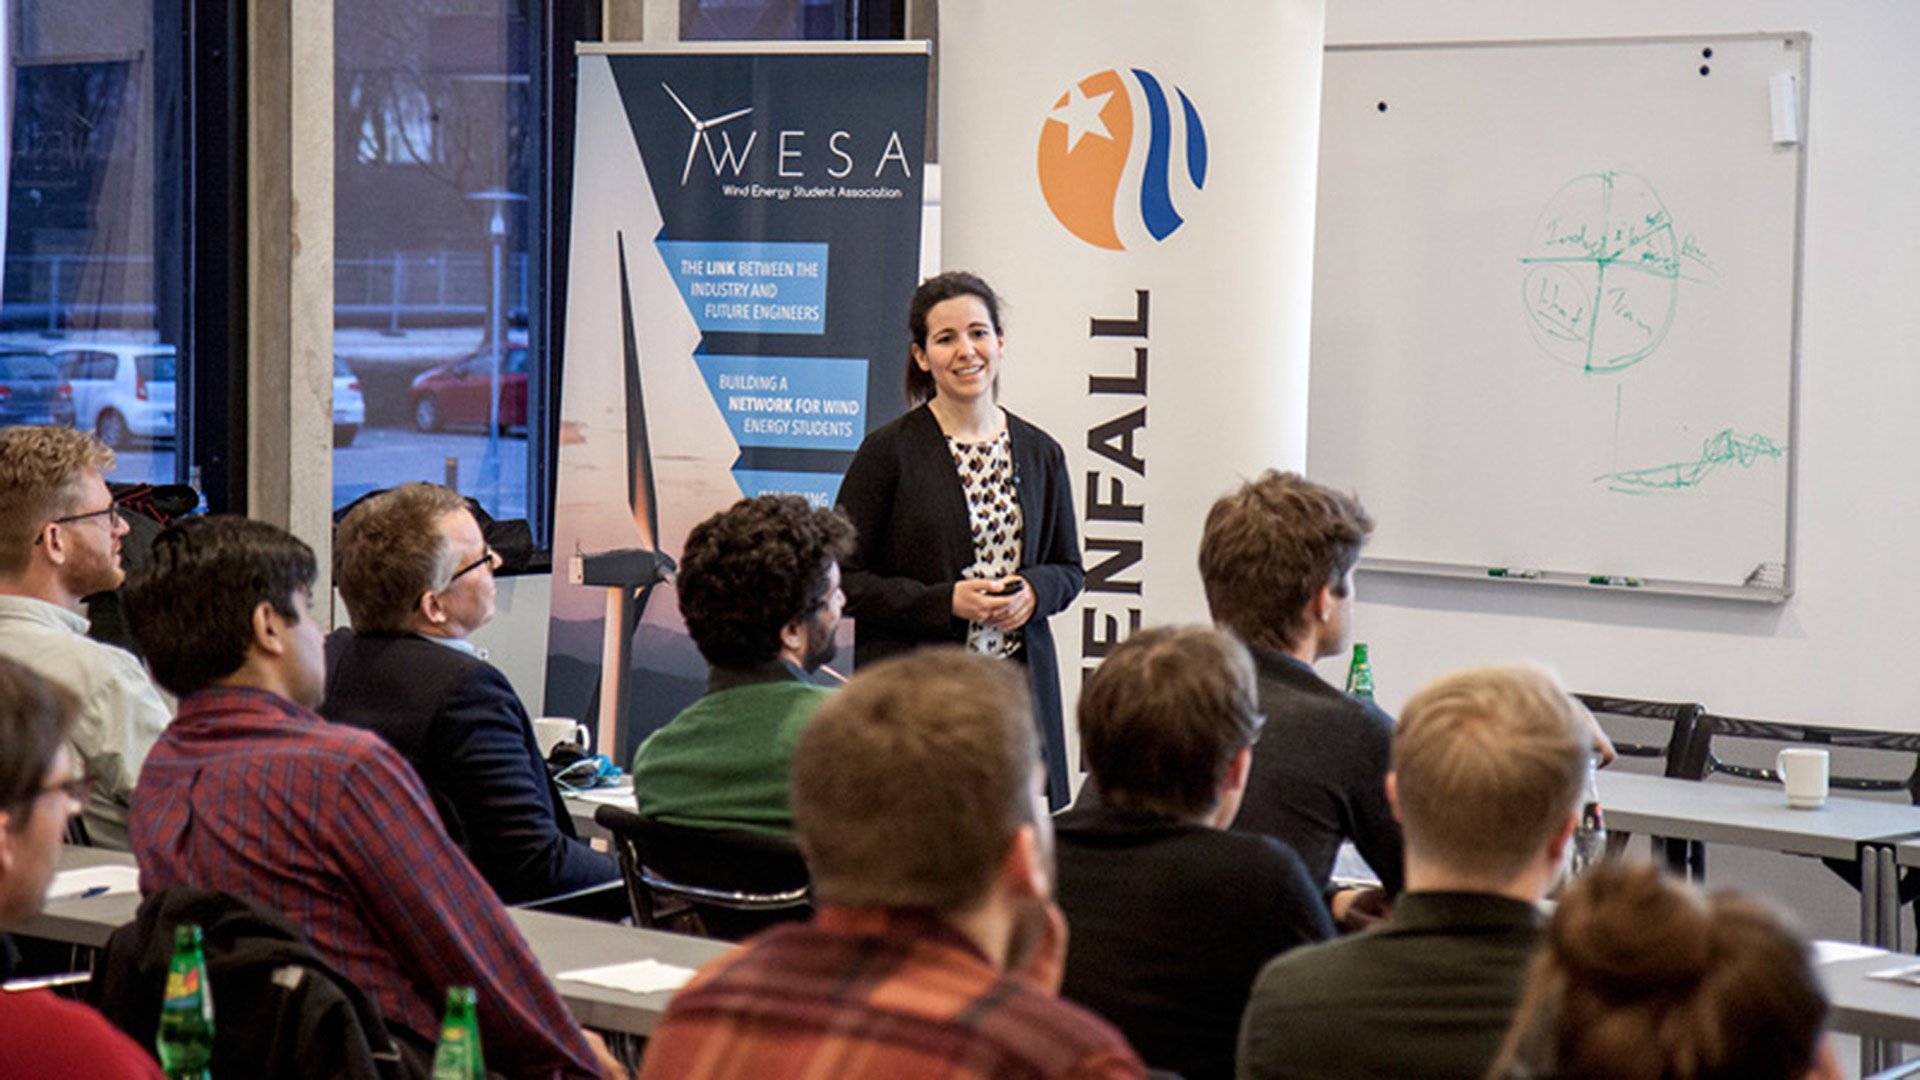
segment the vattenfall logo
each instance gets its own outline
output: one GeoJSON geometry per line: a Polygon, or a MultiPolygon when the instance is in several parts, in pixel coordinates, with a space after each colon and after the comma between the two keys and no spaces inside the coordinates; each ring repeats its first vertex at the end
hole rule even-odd
{"type": "Polygon", "coordinates": [[[1058,98],[1041,127],[1036,167],[1044,200],[1059,223],[1079,239],[1102,249],[1123,250],[1148,238],[1162,242],[1185,223],[1176,204],[1184,204],[1205,185],[1208,147],[1204,127],[1195,106],[1178,86],[1171,87],[1179,105],[1177,117],[1160,80],[1146,70],[1106,70],[1084,77],[1058,98]]]}

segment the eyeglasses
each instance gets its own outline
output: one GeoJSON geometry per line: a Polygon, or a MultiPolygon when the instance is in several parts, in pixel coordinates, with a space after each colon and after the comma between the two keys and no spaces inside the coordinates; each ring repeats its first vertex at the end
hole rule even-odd
{"type": "Polygon", "coordinates": [[[448,587],[465,575],[484,566],[491,568],[497,568],[500,564],[500,555],[488,545],[481,557],[457,570],[448,580],[448,587]]]}
{"type": "Polygon", "coordinates": [[[85,805],[89,800],[95,783],[91,776],[79,776],[68,780],[49,784],[39,790],[42,795],[57,792],[64,792],[68,798],[75,803],[85,805]]]}
{"type": "MultiPolygon", "coordinates": [[[[116,520],[125,520],[118,504],[110,504],[106,507],[96,510],[53,518],[50,523],[60,525],[71,524],[90,519],[110,516],[116,520]]],[[[34,543],[39,544],[40,538],[36,537],[34,543]]]]}

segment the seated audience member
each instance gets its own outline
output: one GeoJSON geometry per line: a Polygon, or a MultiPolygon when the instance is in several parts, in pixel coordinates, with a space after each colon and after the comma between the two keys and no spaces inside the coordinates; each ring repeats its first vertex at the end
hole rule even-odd
{"type": "Polygon", "coordinates": [[[812,508],[796,495],[766,495],[742,501],[693,528],[682,553],[675,586],[689,633],[710,667],[707,693],[641,744],[632,765],[639,811],[673,825],[785,835],[793,831],[788,796],[788,767],[798,735],[828,693],[807,677],[835,655],[834,635],[843,602],[838,561],[852,549],[853,529],[838,511],[812,508]]]}
{"type": "Polygon", "coordinates": [[[1236,1033],[1253,981],[1266,961],[1293,947],[1330,938],[1334,931],[1319,890],[1296,854],[1272,837],[1225,831],[1239,807],[1260,725],[1252,664],[1243,645],[1211,627],[1140,630],[1114,649],[1085,683],[1078,704],[1082,752],[1102,796],[1100,808],[1072,810],[1056,819],[1060,904],[1073,930],[1062,995],[1094,1010],[1118,1026],[1150,1065],[1195,1080],[1232,1077],[1236,1033]]]}
{"type": "Polygon", "coordinates": [[[1492,1077],[1550,1077],[1567,1080],[1838,1080],[1841,1075],[1822,1029],[1829,1007],[1805,942],[1766,906],[1729,892],[1707,895],[1644,864],[1610,863],[1589,871],[1560,897],[1541,950],[1529,970],[1523,999],[1492,1077]]]}
{"type": "Polygon", "coordinates": [[[1243,1023],[1237,1064],[1241,1080],[1303,1080],[1340,1077],[1476,1078],[1491,1066],[1519,998],[1526,965],[1541,936],[1538,903],[1560,880],[1577,823],[1591,744],[1585,721],[1573,700],[1545,673],[1527,666],[1468,670],[1438,679],[1409,699],[1394,735],[1387,793],[1406,835],[1406,887],[1387,920],[1366,933],[1289,952],[1270,963],[1256,981],[1243,1023]]]}
{"type": "MultiPolygon", "coordinates": [[[[0,657],[0,982],[10,978],[14,952],[3,931],[17,927],[39,912],[52,879],[67,821],[81,811],[87,781],[76,772],[68,744],[79,703],[63,688],[46,681],[21,664],[0,657]]],[[[153,1058],[92,1009],[43,990],[4,993],[0,1015],[0,1075],[47,1080],[91,1080],[101,1077],[161,1079],[162,1073],[153,1058]]]]}
{"type": "Polygon", "coordinates": [[[173,713],[131,652],[90,639],[81,598],[117,588],[123,580],[120,545],[129,527],[117,510],[103,476],[115,462],[112,451],[89,434],[62,427],[18,426],[0,430],[0,652],[75,693],[81,709],[68,737],[93,785],[83,816],[92,844],[125,851],[127,807],[145,756],[173,713]]]}
{"type": "MultiPolygon", "coordinates": [[[[327,696],[318,711],[331,721],[374,731],[395,747],[417,771],[449,833],[505,903],[524,903],[620,881],[617,861],[580,841],[539,752],[529,716],[505,675],[480,655],[467,638],[495,614],[494,556],[463,496],[438,484],[412,483],[372,496],[351,511],[335,530],[334,577],[354,626],[328,640],[327,696]]],[[[625,913],[624,894],[607,889],[608,910],[625,913]]]]}
{"type": "Polygon", "coordinates": [[[282,913],[305,931],[319,956],[366,992],[396,1036],[431,1054],[448,986],[474,986],[489,1069],[513,1076],[624,1076],[599,1043],[581,1031],[490,888],[441,827],[418,776],[389,744],[370,732],[325,721],[312,710],[323,698],[325,670],[321,629],[312,611],[315,558],[307,545],[273,525],[225,516],[183,521],[160,534],[149,568],[134,578],[127,595],[131,625],[160,683],[181,698],[179,716],[155,745],[132,808],[130,831],[144,893],[182,884],[229,892],[282,913]]]}
{"type": "MultiPolygon", "coordinates": [[[[1373,522],[1354,497],[1272,469],[1216,501],[1205,522],[1198,560],[1206,598],[1214,623],[1238,636],[1251,650],[1257,672],[1260,709],[1267,719],[1252,765],[1235,829],[1275,836],[1300,854],[1315,882],[1325,890],[1342,840],[1351,839],[1390,895],[1400,892],[1403,837],[1386,802],[1383,785],[1393,720],[1372,702],[1352,697],[1318,678],[1312,663],[1348,649],[1354,596],[1353,572],[1373,522]]],[[[1348,925],[1364,922],[1364,913],[1350,911],[1355,900],[1376,909],[1383,897],[1345,889],[1331,898],[1336,918],[1348,925]]]]}
{"type": "Polygon", "coordinates": [[[939,647],[885,660],[863,671],[826,701],[801,736],[794,755],[792,796],[797,839],[809,862],[819,910],[812,922],[774,929],[704,968],[673,1000],[647,1048],[641,1076],[652,1079],[771,1080],[794,1077],[872,1080],[936,1076],[950,1080],[1140,1077],[1144,1069],[1123,1038],[1101,1019],[1055,997],[1066,945],[1064,920],[1049,899],[1054,868],[1030,698],[1019,670],[957,647],[939,647]]]}

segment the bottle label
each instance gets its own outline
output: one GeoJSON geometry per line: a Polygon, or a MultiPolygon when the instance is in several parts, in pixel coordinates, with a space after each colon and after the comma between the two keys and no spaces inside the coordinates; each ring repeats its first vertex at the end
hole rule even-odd
{"type": "Polygon", "coordinates": [[[201,991],[199,967],[183,970],[170,970],[166,981],[164,997],[169,1004],[197,1004],[201,991]]]}

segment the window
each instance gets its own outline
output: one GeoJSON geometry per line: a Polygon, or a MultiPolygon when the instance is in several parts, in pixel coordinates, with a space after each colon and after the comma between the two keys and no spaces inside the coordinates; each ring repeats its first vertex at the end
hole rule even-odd
{"type": "Polygon", "coordinates": [[[178,375],[191,371],[192,224],[189,199],[191,5],[132,0],[55,3],[0,0],[0,23],[12,45],[3,85],[11,110],[5,191],[5,266],[0,298],[0,423],[59,422],[94,431],[119,451],[113,480],[163,483],[188,480],[194,473],[181,449],[192,420],[180,406],[188,385],[178,375]]]}
{"type": "Polygon", "coordinates": [[[540,286],[543,239],[536,203],[544,147],[536,70],[543,17],[537,0],[336,0],[335,415],[334,506],[343,506],[369,491],[416,479],[446,483],[475,498],[496,518],[529,518],[544,538],[545,451],[529,454],[529,443],[544,446],[544,417],[529,414],[529,381],[546,378],[545,318],[540,286]]]}

